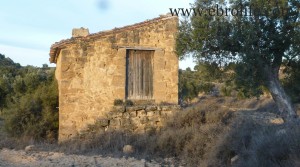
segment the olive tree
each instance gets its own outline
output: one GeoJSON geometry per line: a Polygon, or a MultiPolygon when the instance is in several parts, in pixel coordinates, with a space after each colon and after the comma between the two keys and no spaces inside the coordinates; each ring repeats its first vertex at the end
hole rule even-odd
{"type": "Polygon", "coordinates": [[[193,6],[195,8],[193,15],[181,23],[177,40],[177,52],[181,58],[191,53],[195,58],[220,63],[234,62],[239,64],[237,75],[238,83],[243,84],[250,89],[259,89],[263,85],[269,90],[282,116],[287,120],[297,117],[290,99],[283,88],[279,79],[279,71],[284,60],[292,62],[299,60],[300,46],[300,20],[299,16],[300,0],[274,0],[270,1],[264,0],[240,0],[236,1],[216,0],[197,0],[193,6]]]}

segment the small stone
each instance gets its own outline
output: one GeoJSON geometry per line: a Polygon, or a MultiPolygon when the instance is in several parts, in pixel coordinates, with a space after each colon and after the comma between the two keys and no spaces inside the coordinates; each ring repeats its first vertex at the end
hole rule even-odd
{"type": "Polygon", "coordinates": [[[285,121],[281,118],[273,118],[275,119],[271,119],[270,122],[270,123],[275,124],[283,124],[284,122],[285,121]]]}
{"type": "Polygon", "coordinates": [[[286,134],[286,130],[285,129],[281,129],[277,131],[276,132],[277,137],[278,136],[285,135],[286,134]]]}
{"type": "Polygon", "coordinates": [[[30,146],[26,146],[25,149],[26,152],[35,151],[36,149],[37,148],[33,145],[28,145],[30,146]]]}
{"type": "Polygon", "coordinates": [[[232,158],[231,159],[231,164],[235,163],[238,159],[239,157],[240,156],[236,155],[232,158]]]}
{"type": "Polygon", "coordinates": [[[127,154],[131,154],[135,151],[134,150],[133,146],[129,145],[125,145],[123,148],[123,153],[127,154]]]}

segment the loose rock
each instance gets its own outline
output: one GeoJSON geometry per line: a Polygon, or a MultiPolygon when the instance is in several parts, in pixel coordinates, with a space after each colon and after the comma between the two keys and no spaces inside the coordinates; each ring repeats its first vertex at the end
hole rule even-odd
{"type": "Polygon", "coordinates": [[[131,154],[135,151],[134,150],[133,146],[129,145],[125,145],[123,148],[123,153],[127,154],[131,154]]]}

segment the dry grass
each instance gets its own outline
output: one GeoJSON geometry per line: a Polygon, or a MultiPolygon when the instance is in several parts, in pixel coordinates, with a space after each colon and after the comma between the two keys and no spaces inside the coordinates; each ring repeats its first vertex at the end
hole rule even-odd
{"type": "MultiPolygon", "coordinates": [[[[149,131],[145,134],[134,134],[124,131],[104,132],[90,133],[75,140],[57,146],[40,144],[41,149],[47,149],[69,153],[86,154],[99,154],[119,157],[126,156],[133,156],[137,158],[154,159],[162,164],[166,166],[174,164],[186,166],[214,167],[225,166],[253,167],[260,166],[299,166],[300,158],[300,121],[287,124],[273,124],[258,120],[254,121],[248,114],[261,115],[257,112],[271,112],[276,113],[276,108],[270,99],[266,99],[258,100],[254,99],[246,100],[240,100],[230,97],[216,97],[204,96],[195,104],[176,113],[166,124],[160,131],[149,131]],[[135,151],[130,154],[124,154],[122,151],[124,145],[132,145],[135,151]],[[234,156],[238,156],[237,160],[232,163],[231,160],[234,156]],[[243,119],[239,116],[245,113],[243,119]],[[172,158],[172,162],[166,160],[172,158]]],[[[277,118],[275,114],[268,114],[268,119],[271,117],[277,118]]],[[[262,117],[257,119],[265,119],[263,113],[261,113],[262,117]]],[[[92,128],[97,130],[97,124],[92,128]]]]}
{"type": "MultiPolygon", "coordinates": [[[[197,164],[201,164],[206,159],[209,152],[214,146],[218,140],[226,130],[234,116],[232,110],[222,107],[221,103],[215,103],[215,101],[208,99],[206,103],[193,106],[176,113],[173,118],[166,123],[166,126],[159,131],[151,131],[145,134],[134,134],[125,131],[101,132],[94,134],[89,134],[83,138],[62,144],[60,147],[63,151],[73,153],[91,153],[112,154],[115,156],[123,156],[122,149],[124,145],[131,145],[135,148],[135,152],[129,156],[134,156],[138,158],[155,159],[161,162],[163,162],[165,158],[172,158],[174,157],[181,163],[189,166],[197,164]]],[[[167,166],[171,164],[165,162],[167,166]]],[[[93,127],[93,129],[97,129],[97,127],[93,127]]]]}
{"type": "Polygon", "coordinates": [[[229,132],[222,140],[218,141],[216,146],[211,152],[211,156],[208,158],[209,166],[234,166],[245,167],[268,166],[276,167],[291,166],[297,166],[296,164],[300,159],[300,128],[299,130],[300,124],[296,122],[288,124],[276,125],[272,125],[260,124],[254,123],[249,120],[244,122],[236,122],[233,127],[229,132]],[[238,159],[235,163],[231,164],[230,159],[237,155],[238,155],[238,159]]]}
{"type": "Polygon", "coordinates": [[[158,132],[153,131],[142,135],[133,134],[124,131],[112,132],[103,132],[88,136],[84,139],[75,141],[61,145],[64,151],[80,153],[94,153],[109,154],[117,156],[123,156],[122,150],[123,146],[129,144],[135,148],[135,152],[130,155],[138,158],[155,159],[166,165],[170,165],[165,159],[175,157],[177,162],[185,166],[281,166],[285,166],[294,165],[300,158],[298,158],[298,150],[300,150],[300,133],[298,129],[299,125],[295,123],[292,125],[277,125],[269,124],[263,121],[247,119],[240,119],[235,113],[245,111],[245,117],[252,113],[263,112],[271,112],[276,113],[276,108],[269,98],[260,100],[255,99],[245,100],[240,100],[230,97],[216,97],[204,96],[195,104],[175,114],[173,118],[168,121],[165,127],[158,132]],[[238,155],[237,162],[231,163],[231,158],[238,155]]]}

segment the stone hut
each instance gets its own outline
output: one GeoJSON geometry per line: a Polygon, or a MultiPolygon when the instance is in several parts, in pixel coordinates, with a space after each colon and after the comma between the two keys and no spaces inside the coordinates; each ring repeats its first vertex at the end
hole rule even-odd
{"type": "Polygon", "coordinates": [[[117,99],[137,101],[150,101],[155,104],[166,103],[178,104],[178,60],[175,50],[175,42],[178,25],[178,17],[167,15],[162,15],[156,18],[132,25],[101,32],[90,34],[88,30],[83,28],[77,29],[73,29],[72,38],[57,42],[52,45],[50,51],[50,63],[56,63],[56,70],[55,74],[58,82],[59,92],[59,141],[68,140],[78,134],[90,124],[94,124],[97,119],[106,117],[114,106],[114,101],[117,99]]]}

